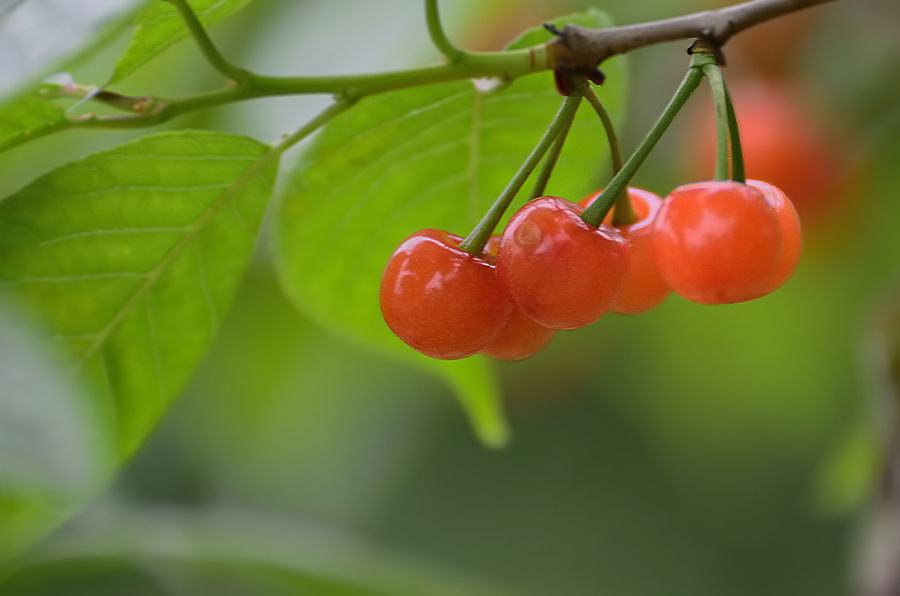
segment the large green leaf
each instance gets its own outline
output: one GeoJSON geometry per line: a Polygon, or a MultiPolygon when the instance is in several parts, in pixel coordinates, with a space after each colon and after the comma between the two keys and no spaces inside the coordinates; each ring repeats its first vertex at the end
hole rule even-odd
{"type": "Polygon", "coordinates": [[[291,596],[301,594],[320,596],[404,596],[499,595],[507,592],[486,582],[466,577],[410,556],[388,550],[346,534],[281,517],[274,517],[237,509],[105,508],[79,519],[17,569],[0,587],[4,596],[88,595],[92,596],[128,594],[162,596],[209,594],[232,596],[291,596]]]}
{"type": "Polygon", "coordinates": [[[125,456],[135,450],[185,382],[213,336],[253,250],[258,226],[270,195],[277,163],[267,146],[247,138],[219,133],[187,131],[151,135],[52,171],[0,203],[0,284],[43,318],[55,341],[71,355],[74,371],[83,374],[117,422],[119,454],[125,456]]]}
{"type": "Polygon", "coordinates": [[[71,508],[93,490],[108,467],[110,458],[110,427],[102,412],[84,392],[58,371],[58,364],[33,331],[23,324],[22,314],[3,301],[0,305],[0,375],[4,387],[0,391],[0,562],[33,541],[67,515],[71,508]]]}
{"type": "MultiPolygon", "coordinates": [[[[157,54],[188,36],[189,32],[179,12],[174,5],[165,0],[153,0],[149,6],[141,12],[137,19],[137,27],[126,51],[120,58],[109,83],[115,83],[125,78],[154,58],[157,54]]],[[[207,26],[217,23],[246,6],[252,0],[189,0],[189,3],[202,23],[207,26]]]]}
{"type": "MultiPolygon", "coordinates": [[[[502,443],[506,436],[490,366],[481,357],[446,363],[419,357],[392,335],[382,320],[377,302],[381,274],[391,252],[408,234],[425,227],[441,228],[465,235],[505,185],[542,134],[561,102],[549,72],[526,76],[499,90],[481,92],[468,80],[394,92],[367,99],[342,118],[330,123],[303,157],[280,203],[274,247],[284,287],[299,307],[326,326],[356,340],[425,365],[442,375],[459,395],[480,437],[488,443],[502,443]]],[[[576,200],[599,181],[606,152],[605,137],[593,111],[582,109],[548,190],[576,200]]],[[[625,101],[625,61],[619,57],[604,64],[609,81],[600,92],[609,110],[619,118],[625,101]]],[[[602,12],[591,12],[557,20],[597,27],[611,23],[602,12]]],[[[550,34],[534,29],[514,45],[521,47],[545,42],[550,34]]]]}

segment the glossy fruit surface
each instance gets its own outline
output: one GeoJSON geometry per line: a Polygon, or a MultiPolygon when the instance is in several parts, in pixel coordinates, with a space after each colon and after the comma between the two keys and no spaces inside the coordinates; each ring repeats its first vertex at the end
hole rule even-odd
{"type": "Polygon", "coordinates": [[[506,325],[497,337],[483,349],[482,353],[499,360],[514,361],[525,359],[535,355],[549,342],[555,331],[539,324],[526,315],[519,308],[515,308],[506,325]]]}
{"type": "Polygon", "coordinates": [[[790,199],[777,187],[769,183],[757,180],[748,180],[747,184],[762,192],[770,206],[774,209],[779,221],[782,247],[778,264],[769,285],[769,293],[785,283],[795,270],[800,258],[802,250],[802,232],[800,218],[790,199]]]}
{"type": "Polygon", "coordinates": [[[553,329],[573,329],[589,324],[609,310],[623,287],[629,264],[629,252],[626,242],[619,232],[604,224],[595,229],[580,219],[582,208],[575,203],[556,197],[540,197],[526,204],[511,219],[502,236],[497,270],[512,299],[524,314],[543,326],[553,329]]]}
{"type": "Polygon", "coordinates": [[[490,258],[475,257],[459,248],[460,238],[443,231],[427,229],[418,232],[406,239],[391,256],[382,279],[381,292],[381,308],[386,324],[407,344],[426,355],[443,359],[457,359],[476,353],[494,339],[506,325],[513,307],[500,283],[490,258]]]}
{"type": "Polygon", "coordinates": [[[708,181],[680,186],[668,196],[656,220],[653,241],[653,247],[660,273],[668,285],[676,292],[687,299],[704,304],[734,303],[757,298],[769,292],[781,258],[782,246],[779,217],[760,190],[751,186],[734,182],[708,181]]]}
{"type": "MultiPolygon", "coordinates": [[[[638,221],[618,228],[629,245],[631,257],[631,262],[623,289],[610,310],[620,314],[635,314],[646,311],[660,304],[671,291],[659,273],[653,249],[652,237],[654,229],[653,224],[662,204],[662,198],[652,192],[637,188],[628,187],[629,196],[638,221]]],[[[579,203],[585,209],[600,195],[602,189],[583,198],[579,203]]],[[[604,223],[611,225],[612,219],[612,212],[605,218],[604,223]]]]}

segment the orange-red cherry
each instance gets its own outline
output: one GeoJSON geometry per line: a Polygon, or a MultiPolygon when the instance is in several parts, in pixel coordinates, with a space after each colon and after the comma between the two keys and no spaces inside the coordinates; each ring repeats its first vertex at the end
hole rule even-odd
{"type": "Polygon", "coordinates": [[[522,360],[537,354],[552,338],[554,331],[539,324],[523,313],[519,308],[515,308],[506,325],[497,337],[483,349],[482,353],[499,360],[510,361],[522,360]]]}
{"type": "MultiPolygon", "coordinates": [[[[524,314],[518,307],[514,307],[513,311],[506,325],[497,337],[483,349],[482,353],[499,360],[514,361],[525,359],[537,354],[552,338],[554,331],[539,324],[524,314]]],[[[491,237],[485,248],[485,253],[495,259],[499,252],[500,242],[500,235],[491,237]]]]}
{"type": "Polygon", "coordinates": [[[709,181],[679,186],[669,195],[657,217],[653,237],[653,247],[660,273],[668,285],[677,293],[690,300],[705,304],[735,303],[757,298],[769,292],[780,262],[782,253],[781,226],[778,215],[761,191],[754,186],[728,181],[709,181]]]}
{"type": "Polygon", "coordinates": [[[773,276],[770,281],[767,293],[773,291],[785,283],[793,273],[799,261],[802,250],[802,232],[800,218],[792,202],[781,189],[767,182],[756,180],[747,180],[747,184],[761,191],[770,206],[774,209],[779,222],[781,237],[781,254],[773,276]]]}
{"type": "Polygon", "coordinates": [[[611,307],[623,287],[629,264],[629,253],[627,244],[619,232],[603,223],[596,229],[580,219],[582,208],[575,203],[556,197],[540,197],[529,202],[512,217],[502,236],[497,271],[514,302],[524,314],[543,326],[553,329],[574,329],[595,321],[611,307]]]}
{"type": "MultiPolygon", "coordinates": [[[[624,286],[610,310],[620,314],[635,314],[647,311],[661,303],[667,296],[670,290],[658,271],[652,244],[653,224],[663,202],[661,197],[647,190],[629,187],[628,191],[632,206],[638,220],[632,223],[618,228],[629,245],[631,257],[631,262],[624,286]]],[[[599,190],[581,199],[579,204],[586,209],[603,191],[599,190]]],[[[612,225],[612,212],[605,218],[604,223],[612,225]]]]}
{"type": "Polygon", "coordinates": [[[414,233],[398,247],[389,260],[382,280],[380,300],[384,320],[397,336],[413,348],[431,357],[443,359],[457,359],[477,353],[498,336],[510,317],[513,306],[501,285],[490,257],[476,257],[458,247],[462,238],[439,230],[427,229],[414,233]]]}

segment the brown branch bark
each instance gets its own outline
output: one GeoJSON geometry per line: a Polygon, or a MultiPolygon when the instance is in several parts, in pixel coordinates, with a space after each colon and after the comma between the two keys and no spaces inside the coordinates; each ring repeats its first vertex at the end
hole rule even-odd
{"type": "Polygon", "coordinates": [[[609,57],[654,44],[681,39],[703,38],[720,47],[737,33],[762,22],[832,0],[751,0],[719,9],[700,12],[677,17],[629,25],[611,27],[603,29],[590,29],[574,25],[567,25],[550,45],[550,52],[556,66],[578,70],[585,70],[593,67],[609,57]]]}

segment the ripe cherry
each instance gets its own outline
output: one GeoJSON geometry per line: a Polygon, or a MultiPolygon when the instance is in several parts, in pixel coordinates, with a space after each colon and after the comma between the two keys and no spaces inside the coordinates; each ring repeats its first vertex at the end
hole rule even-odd
{"type": "Polygon", "coordinates": [[[509,319],[513,306],[500,283],[491,257],[476,257],[458,248],[462,238],[439,230],[427,229],[415,233],[405,240],[391,256],[383,276],[381,288],[381,308],[386,324],[407,344],[426,355],[443,359],[457,359],[476,353],[497,337],[509,319]]]}
{"type": "MultiPolygon", "coordinates": [[[[662,204],[662,199],[658,195],[642,189],[629,187],[628,192],[634,210],[639,219],[633,223],[618,228],[629,245],[631,257],[631,262],[623,289],[610,310],[620,314],[636,314],[650,309],[661,303],[669,293],[669,288],[659,273],[652,247],[653,224],[662,204]]],[[[584,197],[579,204],[586,209],[601,194],[601,190],[584,197]]],[[[605,218],[604,223],[611,225],[612,219],[612,212],[605,218]]]]}
{"type": "Polygon", "coordinates": [[[653,237],[653,248],[662,277],[673,290],[687,299],[704,304],[733,303],[757,298],[769,292],[780,263],[782,251],[781,228],[779,217],[762,192],[756,187],[735,182],[708,181],[680,186],[669,195],[657,217],[653,237]]]}
{"type": "Polygon", "coordinates": [[[482,353],[499,360],[510,361],[522,360],[535,355],[549,342],[553,335],[554,331],[537,323],[522,312],[519,308],[515,308],[506,325],[497,337],[483,349],[482,353]]]}
{"type": "Polygon", "coordinates": [[[769,183],[757,180],[748,180],[747,184],[761,191],[770,206],[774,209],[779,222],[781,235],[781,254],[775,271],[770,282],[767,293],[773,291],[785,283],[795,270],[799,260],[802,248],[802,234],[800,218],[790,199],[777,187],[769,183]]]}
{"type": "MultiPolygon", "coordinates": [[[[482,350],[483,353],[499,360],[513,361],[525,359],[536,354],[549,342],[553,335],[554,331],[537,323],[523,313],[518,307],[514,307],[513,311],[506,325],[497,337],[482,350]]],[[[485,252],[491,256],[496,257],[499,251],[500,243],[500,236],[492,236],[485,248],[485,252]]]]}
{"type": "Polygon", "coordinates": [[[627,244],[619,232],[603,223],[596,229],[580,219],[582,208],[575,203],[556,197],[541,197],[527,203],[512,218],[502,236],[497,270],[512,299],[527,317],[550,329],[573,329],[594,322],[611,307],[623,287],[629,264],[629,254],[627,244]]]}

